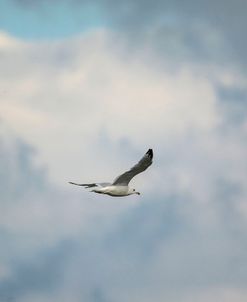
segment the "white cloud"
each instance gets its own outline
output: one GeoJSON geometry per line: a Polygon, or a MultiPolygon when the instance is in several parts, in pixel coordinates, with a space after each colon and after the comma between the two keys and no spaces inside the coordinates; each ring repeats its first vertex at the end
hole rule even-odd
{"type": "MultiPolygon", "coordinates": [[[[85,166],[85,159],[80,153],[88,157],[100,132],[105,131],[113,144],[126,137],[135,147],[139,149],[152,145],[158,147],[165,137],[183,135],[192,129],[199,131],[209,131],[216,126],[220,118],[217,112],[216,99],[212,85],[208,79],[195,73],[189,65],[176,72],[164,71],[159,71],[138,57],[131,58],[127,56],[125,61],[116,49],[111,34],[103,31],[88,34],[87,36],[55,42],[26,43],[25,47],[19,48],[18,44],[11,43],[13,51],[9,52],[3,47],[4,58],[2,71],[0,75],[2,84],[2,119],[28,141],[38,147],[44,162],[48,163],[53,178],[60,182],[62,175],[75,175],[78,165],[85,166]],[[14,66],[8,73],[4,72],[14,60],[14,66]]],[[[4,34],[7,46],[8,37],[4,34]]],[[[95,156],[101,156],[96,152],[95,156]]],[[[11,41],[15,39],[9,37],[11,41]]]]}
{"type": "MultiPolygon", "coordinates": [[[[93,302],[92,293],[99,286],[111,300],[128,301],[164,301],[164,297],[172,301],[233,301],[242,302],[246,296],[242,286],[245,276],[238,263],[246,263],[244,236],[246,232],[246,121],[237,126],[226,123],[225,112],[221,108],[222,103],[215,91],[215,81],[231,87],[236,85],[235,73],[228,69],[213,68],[209,66],[184,65],[176,70],[157,68],[157,58],[155,67],[150,64],[152,57],[142,49],[140,54],[126,54],[116,47],[118,40],[105,30],[58,42],[21,43],[13,38],[2,34],[3,67],[0,71],[1,87],[1,125],[7,125],[11,130],[0,130],[6,134],[2,146],[7,145],[0,162],[6,171],[2,178],[9,180],[8,194],[1,206],[1,227],[10,237],[12,250],[9,254],[5,245],[2,276],[10,279],[7,288],[14,287],[21,270],[12,263],[6,267],[7,259],[16,258],[21,267],[30,266],[30,259],[43,263],[48,256],[45,251],[59,252],[65,250],[64,261],[51,269],[63,277],[49,294],[44,290],[30,288],[22,299],[41,301],[60,301],[65,294],[69,301],[87,300],[93,302]],[[121,201],[87,193],[76,187],[57,188],[51,183],[65,184],[69,180],[83,180],[88,181],[109,180],[138,160],[147,147],[153,147],[155,151],[154,165],[134,182],[144,192],[140,199],[130,198],[121,201]],[[6,143],[14,132],[37,149],[41,161],[49,167],[52,183],[40,175],[29,157],[25,158],[26,171],[22,165],[23,159],[17,143],[6,143]],[[70,251],[58,244],[69,238],[73,243],[70,251]],[[181,295],[174,295],[174,288],[164,290],[164,283],[178,287],[181,295]],[[45,182],[41,189],[36,178],[45,182]],[[19,195],[15,192],[17,186],[24,195],[19,195]],[[233,270],[234,279],[228,274],[233,270]]],[[[45,274],[39,267],[27,275],[26,290],[30,275],[39,280],[39,275],[45,274]]],[[[49,276],[49,265],[45,272],[49,276]]]]}

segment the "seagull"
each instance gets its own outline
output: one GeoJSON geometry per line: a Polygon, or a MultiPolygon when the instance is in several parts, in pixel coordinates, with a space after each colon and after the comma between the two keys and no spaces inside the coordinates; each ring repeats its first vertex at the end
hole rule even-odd
{"type": "Polygon", "coordinates": [[[113,182],[114,183],[84,183],[82,184],[71,182],[68,183],[79,186],[82,186],[86,188],[90,188],[92,193],[93,192],[101,194],[105,194],[116,197],[121,197],[130,195],[135,194],[140,195],[140,192],[138,192],[133,188],[129,188],[129,183],[133,177],[140,173],[144,171],[152,164],[153,154],[153,150],[149,149],[136,165],[135,165],[129,170],[118,176],[113,182]]]}

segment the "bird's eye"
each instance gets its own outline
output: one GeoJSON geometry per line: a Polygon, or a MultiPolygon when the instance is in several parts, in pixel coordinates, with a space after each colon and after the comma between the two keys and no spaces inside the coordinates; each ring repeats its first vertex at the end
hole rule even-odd
{"type": "Polygon", "coordinates": [[[132,190],[135,191],[135,189],[132,190]]]}

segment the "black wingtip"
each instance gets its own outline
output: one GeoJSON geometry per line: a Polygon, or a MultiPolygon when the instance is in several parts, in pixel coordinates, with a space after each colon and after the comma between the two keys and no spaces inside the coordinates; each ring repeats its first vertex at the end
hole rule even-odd
{"type": "Polygon", "coordinates": [[[152,159],[153,157],[153,151],[154,150],[150,149],[145,153],[152,159]]]}
{"type": "Polygon", "coordinates": [[[77,185],[73,182],[68,182],[68,184],[77,185]]]}

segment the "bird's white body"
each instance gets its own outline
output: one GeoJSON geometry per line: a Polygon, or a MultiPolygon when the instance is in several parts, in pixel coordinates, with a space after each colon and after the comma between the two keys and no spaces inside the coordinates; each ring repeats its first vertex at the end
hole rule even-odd
{"type": "Polygon", "coordinates": [[[91,191],[96,193],[107,194],[107,195],[119,197],[123,196],[127,196],[133,194],[135,192],[137,194],[140,192],[136,192],[134,191],[133,193],[133,189],[131,189],[127,186],[116,186],[110,185],[110,186],[99,188],[101,187],[96,187],[91,190],[91,191]]]}

